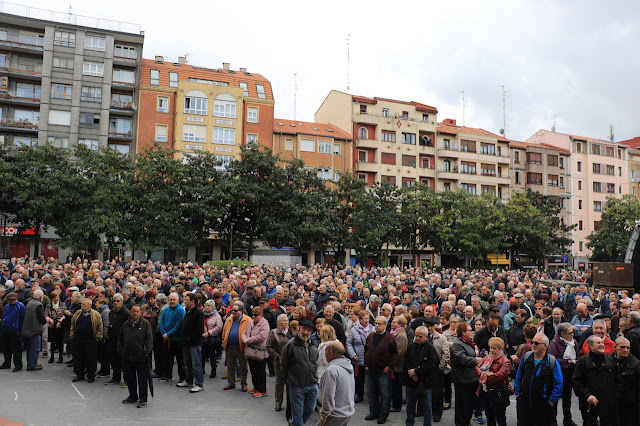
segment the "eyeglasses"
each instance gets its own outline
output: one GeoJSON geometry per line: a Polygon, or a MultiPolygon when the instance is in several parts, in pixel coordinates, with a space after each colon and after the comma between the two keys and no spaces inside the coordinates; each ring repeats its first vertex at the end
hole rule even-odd
{"type": "Polygon", "coordinates": [[[254,313],[253,312],[252,317],[256,317],[261,315],[260,314],[254,313]]]}
{"type": "Polygon", "coordinates": [[[532,341],[532,345],[535,346],[539,345],[543,345],[546,343],[540,342],[538,342],[532,341]]]}
{"type": "Polygon", "coordinates": [[[630,346],[618,346],[618,348],[623,349],[630,349],[630,346]]]}
{"type": "Polygon", "coordinates": [[[574,331],[569,332],[563,333],[569,335],[573,335],[574,333],[574,331]]]}
{"type": "Polygon", "coordinates": [[[232,312],[240,312],[240,310],[234,309],[232,309],[232,312]]]}

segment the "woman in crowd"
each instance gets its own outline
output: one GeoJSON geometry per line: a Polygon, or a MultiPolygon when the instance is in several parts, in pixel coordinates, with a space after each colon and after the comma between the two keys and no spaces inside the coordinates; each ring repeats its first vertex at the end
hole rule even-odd
{"type": "Polygon", "coordinates": [[[507,404],[502,401],[494,401],[490,395],[494,395],[496,390],[508,391],[508,376],[510,371],[511,363],[504,353],[505,342],[500,338],[496,337],[489,338],[489,352],[475,368],[475,373],[479,380],[479,386],[476,394],[485,401],[487,422],[488,426],[506,426],[506,410],[507,404]]]}
{"type": "Polygon", "coordinates": [[[347,350],[349,357],[353,362],[355,366],[355,403],[363,401],[365,380],[364,354],[364,350],[366,343],[367,336],[374,331],[374,327],[369,324],[369,313],[365,310],[361,310],[358,315],[359,317],[359,323],[353,326],[347,338],[347,350]]]}
{"type": "Polygon", "coordinates": [[[281,411],[284,391],[284,383],[280,366],[281,353],[284,346],[293,336],[289,328],[289,321],[286,314],[280,314],[277,319],[277,327],[270,331],[267,341],[267,347],[270,356],[273,360],[275,372],[275,411],[281,411]]]}
{"type": "Polygon", "coordinates": [[[451,364],[452,368],[451,379],[454,384],[455,390],[455,424],[458,426],[465,426],[469,425],[473,410],[473,402],[479,381],[475,373],[475,368],[483,359],[478,357],[478,347],[473,341],[473,333],[471,325],[466,322],[458,322],[456,330],[456,339],[451,348],[451,364]]]}
{"type": "Polygon", "coordinates": [[[359,321],[358,313],[360,312],[360,307],[356,304],[354,303],[349,305],[351,306],[347,321],[344,323],[344,327],[345,335],[348,335],[354,325],[358,323],[359,321]]]}
{"type": "MultiPolygon", "coordinates": [[[[575,327],[569,322],[559,323],[557,329],[557,333],[549,345],[548,353],[556,358],[556,361],[560,364],[563,376],[562,404],[563,414],[563,425],[574,425],[571,415],[572,379],[576,364],[581,355],[577,341],[574,337],[575,327]]],[[[557,403],[554,407],[554,420],[557,416],[557,403]]]]}
{"type": "Polygon", "coordinates": [[[326,345],[331,341],[336,341],[336,334],[334,329],[331,325],[325,324],[319,330],[319,334],[321,342],[318,348],[319,357],[317,361],[317,368],[318,384],[321,378],[325,371],[328,366],[328,362],[326,358],[325,349],[326,345]]]}
{"type": "Polygon", "coordinates": [[[407,321],[403,314],[394,317],[391,323],[391,332],[395,339],[398,353],[395,365],[394,363],[393,368],[391,398],[391,403],[390,412],[399,412],[402,406],[403,366],[404,357],[408,346],[408,340],[405,328],[407,324],[407,321]]]}
{"type": "Polygon", "coordinates": [[[45,310],[45,315],[48,327],[48,338],[51,345],[51,356],[48,362],[53,364],[55,356],[55,351],[59,352],[58,364],[63,362],[63,338],[64,330],[62,327],[62,322],[65,317],[65,307],[60,298],[60,291],[54,290],[51,294],[51,304],[48,305],[45,310]]]}
{"type": "Polygon", "coordinates": [[[263,316],[263,309],[257,305],[252,311],[253,320],[246,328],[242,336],[242,340],[246,347],[251,347],[264,348],[264,359],[253,359],[248,357],[249,369],[250,369],[253,386],[249,391],[255,397],[263,397],[268,395],[266,387],[266,359],[268,355],[266,348],[269,331],[269,325],[267,320],[263,316]]]}
{"type": "Polygon", "coordinates": [[[211,365],[211,371],[210,378],[216,378],[217,360],[215,349],[221,342],[221,336],[220,336],[223,326],[222,320],[215,307],[215,301],[211,299],[206,301],[204,306],[205,328],[204,326],[202,349],[202,368],[204,374],[204,371],[207,360],[209,360],[211,365]]]}

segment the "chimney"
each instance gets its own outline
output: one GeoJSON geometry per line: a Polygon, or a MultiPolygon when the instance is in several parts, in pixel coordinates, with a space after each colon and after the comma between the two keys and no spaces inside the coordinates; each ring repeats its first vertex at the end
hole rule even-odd
{"type": "Polygon", "coordinates": [[[164,60],[163,56],[160,56],[156,55],[155,58],[155,62],[158,63],[162,64],[164,61],[164,60]]]}
{"type": "Polygon", "coordinates": [[[247,72],[247,68],[239,68],[240,72],[246,73],[247,72]]]}
{"type": "Polygon", "coordinates": [[[444,119],[444,123],[448,125],[455,126],[456,126],[456,120],[454,119],[444,119]]]}
{"type": "Polygon", "coordinates": [[[178,57],[178,62],[181,66],[182,65],[186,64],[186,58],[185,56],[182,56],[178,57]]]}
{"type": "Polygon", "coordinates": [[[227,71],[230,69],[230,63],[224,62],[223,63],[223,69],[227,71]]]}

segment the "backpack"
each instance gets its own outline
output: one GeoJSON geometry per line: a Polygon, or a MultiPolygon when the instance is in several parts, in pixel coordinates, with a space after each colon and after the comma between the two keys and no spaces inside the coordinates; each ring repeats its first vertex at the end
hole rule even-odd
{"type": "MultiPolygon", "coordinates": [[[[516,379],[515,378],[517,374],[518,367],[512,360],[511,367],[508,378],[512,379],[516,379]]],[[[548,354],[550,362],[550,365],[552,372],[555,368],[556,358],[552,355],[548,354]]],[[[528,351],[530,352],[525,353],[522,359],[521,358],[521,363],[527,360],[528,358],[532,353],[532,351],[528,351]]]]}

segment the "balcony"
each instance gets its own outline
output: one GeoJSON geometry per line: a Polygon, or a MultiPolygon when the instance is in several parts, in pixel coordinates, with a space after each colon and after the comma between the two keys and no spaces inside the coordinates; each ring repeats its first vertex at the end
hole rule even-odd
{"type": "Polygon", "coordinates": [[[356,147],[359,148],[368,148],[375,149],[379,148],[381,143],[383,143],[376,140],[368,139],[356,139],[356,147]]]}
{"type": "Polygon", "coordinates": [[[356,171],[361,172],[378,172],[379,170],[379,166],[376,161],[371,162],[357,161],[356,164],[356,171]]]}
{"type": "Polygon", "coordinates": [[[14,76],[23,78],[34,79],[40,80],[42,76],[42,64],[22,64],[15,60],[0,60],[0,74],[14,76]]]}
{"type": "Polygon", "coordinates": [[[640,181],[640,170],[632,170],[630,174],[630,179],[631,183],[639,183],[640,181]]]}
{"type": "Polygon", "coordinates": [[[137,59],[135,58],[130,58],[117,56],[113,56],[113,61],[114,65],[121,65],[125,66],[136,67],[137,65],[137,59]]]}
{"type": "Polygon", "coordinates": [[[400,115],[386,115],[360,112],[355,114],[354,119],[355,122],[360,124],[383,125],[388,126],[388,122],[393,123],[394,128],[398,128],[397,123],[400,122],[400,129],[406,129],[408,123],[417,123],[411,126],[410,129],[419,130],[419,129],[431,131],[435,131],[435,124],[432,120],[427,120],[411,118],[400,115]]]}
{"type": "Polygon", "coordinates": [[[126,133],[118,133],[116,129],[111,128],[109,131],[109,135],[108,136],[110,140],[127,141],[131,141],[132,139],[132,132],[130,131],[126,133]]]}
{"type": "Polygon", "coordinates": [[[132,116],[137,108],[133,102],[124,102],[112,101],[110,107],[110,112],[116,114],[132,116]]]}
{"type": "Polygon", "coordinates": [[[466,159],[480,161],[492,161],[500,163],[509,164],[511,159],[508,155],[493,153],[489,153],[492,151],[482,151],[476,152],[468,151],[464,148],[456,143],[451,143],[449,144],[438,144],[438,150],[441,156],[460,158],[466,161],[466,159]]]}
{"type": "Polygon", "coordinates": [[[112,83],[112,87],[128,90],[134,90],[135,88],[135,83],[129,82],[125,82],[113,81],[112,83]]]}
{"type": "Polygon", "coordinates": [[[457,171],[457,167],[452,169],[439,169],[438,172],[438,178],[440,179],[457,180],[461,179],[457,171]]]}
{"type": "Polygon", "coordinates": [[[38,122],[34,123],[28,120],[22,119],[18,120],[6,118],[2,118],[0,121],[0,130],[7,130],[32,133],[38,131],[38,122]]]}
{"type": "Polygon", "coordinates": [[[42,37],[37,37],[22,35],[3,35],[0,39],[0,48],[7,49],[13,51],[19,51],[28,53],[43,52],[44,38],[42,37]]]}
{"type": "Polygon", "coordinates": [[[4,92],[0,92],[0,103],[10,104],[30,106],[40,106],[40,98],[22,97],[17,96],[16,92],[10,91],[6,91],[4,92]]]}

